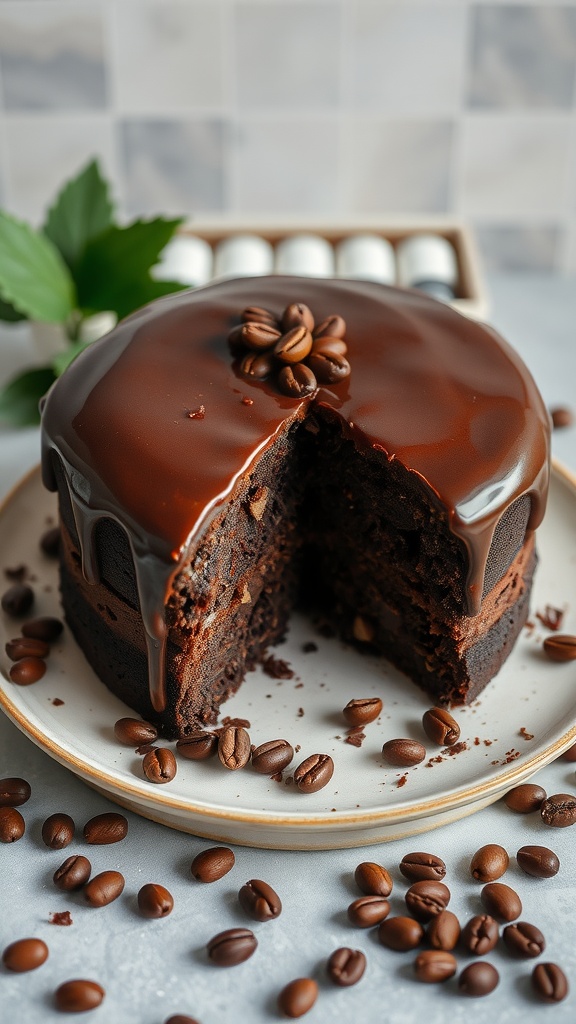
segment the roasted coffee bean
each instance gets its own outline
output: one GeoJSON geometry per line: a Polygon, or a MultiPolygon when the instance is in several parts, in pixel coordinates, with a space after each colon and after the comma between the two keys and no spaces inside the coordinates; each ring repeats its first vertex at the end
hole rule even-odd
{"type": "Polygon", "coordinates": [[[427,929],[427,940],[434,949],[450,951],[457,945],[461,932],[459,921],[455,914],[448,910],[445,910],[431,919],[427,929]]]}
{"type": "Polygon", "coordinates": [[[44,554],[49,557],[54,558],[58,556],[60,543],[60,527],[52,527],[43,534],[40,540],[40,547],[44,554]]]}
{"type": "Polygon", "coordinates": [[[235,855],[231,849],[224,847],[214,847],[206,849],[197,855],[193,861],[191,867],[191,873],[198,880],[206,883],[210,883],[218,880],[223,877],[231,870],[235,863],[235,855]]]}
{"type": "Polygon", "coordinates": [[[416,977],[419,981],[426,983],[440,983],[445,981],[454,976],[457,970],[457,963],[455,957],[448,951],[432,949],[419,953],[414,963],[414,969],[416,977]]]}
{"type": "Polygon", "coordinates": [[[262,380],[269,376],[274,370],[274,361],[272,355],[267,352],[255,353],[257,352],[249,352],[242,360],[240,367],[241,374],[246,377],[258,380],[262,380]]]}
{"type": "Polygon", "coordinates": [[[174,754],[168,748],[162,747],[151,749],[145,756],[142,763],[143,770],[145,775],[150,782],[157,784],[164,784],[173,780],[177,773],[177,763],[174,754]]]}
{"type": "Polygon", "coordinates": [[[30,657],[35,658],[46,658],[50,653],[50,647],[46,642],[32,638],[22,637],[18,637],[6,642],[5,649],[8,656],[12,661],[18,661],[24,658],[30,657]]]}
{"type": "Polygon", "coordinates": [[[407,738],[398,738],[387,741],[382,748],[382,754],[386,762],[391,765],[401,767],[411,767],[423,761],[426,756],[426,748],[418,741],[407,738]]]}
{"type": "Polygon", "coordinates": [[[75,829],[75,823],[71,816],[67,814],[59,812],[51,815],[44,822],[42,826],[42,838],[45,845],[51,849],[57,850],[65,848],[73,840],[75,829]]]}
{"type": "Polygon", "coordinates": [[[328,336],[324,336],[319,338],[313,338],[312,353],[319,353],[331,355],[345,356],[348,351],[348,347],[346,343],[343,339],[328,336]]]}
{"type": "Polygon", "coordinates": [[[495,967],[490,963],[482,961],[468,965],[461,973],[458,979],[458,988],[461,994],[471,997],[482,997],[491,993],[497,986],[499,982],[499,974],[495,967]]]}
{"type": "Polygon", "coordinates": [[[278,739],[265,742],[253,750],[252,757],[252,768],[259,773],[269,775],[273,775],[281,771],[289,765],[293,759],[294,755],[294,750],[290,743],[283,739],[278,739]]]}
{"type": "Polygon", "coordinates": [[[86,843],[93,845],[103,845],[112,844],[121,841],[126,837],[128,830],[128,822],[124,815],[116,812],[106,812],[93,817],[85,824],[83,832],[86,843]]]}
{"type": "Polygon", "coordinates": [[[190,1017],[187,1015],[177,1014],[171,1016],[167,1018],[164,1024],[198,1024],[197,1020],[190,1017]]]}
{"type": "Polygon", "coordinates": [[[543,645],[544,650],[548,658],[556,662],[568,662],[576,659],[576,636],[570,635],[556,634],[545,638],[543,645]]]}
{"type": "Polygon", "coordinates": [[[313,333],[315,339],[326,338],[344,338],[346,331],[346,324],[343,318],[338,315],[331,315],[326,318],[314,328],[313,333]]]}
{"type": "Polygon", "coordinates": [[[258,945],[256,937],[250,929],[244,928],[232,928],[219,933],[210,940],[207,946],[208,957],[215,965],[224,967],[237,965],[245,961],[252,956],[258,945]]]}
{"type": "Polygon", "coordinates": [[[561,760],[571,763],[576,762],[576,743],[575,743],[565,751],[561,756],[561,760]]]}
{"type": "Polygon", "coordinates": [[[4,806],[13,807],[20,806],[28,801],[31,795],[31,787],[27,781],[18,777],[8,777],[0,780],[0,806],[4,806]]]}
{"type": "Polygon", "coordinates": [[[364,896],[350,903],[347,912],[350,921],[355,927],[366,928],[372,927],[382,922],[388,915],[390,911],[390,905],[388,900],[380,896],[364,896]]]}
{"type": "Polygon", "coordinates": [[[119,871],[113,870],[107,870],[93,877],[85,886],[83,891],[86,900],[91,907],[99,908],[109,904],[119,897],[123,892],[125,884],[125,880],[123,876],[119,871]]]}
{"type": "Polygon", "coordinates": [[[487,844],[479,849],[474,855],[471,861],[470,868],[473,878],[483,883],[494,881],[502,876],[508,868],[509,864],[509,856],[504,848],[496,844],[487,844]]]}
{"type": "Polygon", "coordinates": [[[74,979],[60,985],[55,993],[54,999],[56,1009],[62,1012],[75,1013],[85,1012],[97,1008],[102,1002],[105,996],[105,991],[99,984],[91,980],[79,979],[74,979]]]}
{"type": "Polygon", "coordinates": [[[405,901],[409,910],[418,921],[426,922],[447,908],[451,896],[449,888],[441,882],[430,880],[424,880],[412,884],[405,894],[405,901]]]}
{"type": "Polygon", "coordinates": [[[25,832],[25,822],[23,816],[16,808],[9,806],[0,807],[0,842],[5,843],[12,843],[21,839],[25,832]]]}
{"type": "Polygon", "coordinates": [[[295,364],[306,358],[310,352],[312,347],[312,337],[308,329],[303,325],[299,325],[294,327],[281,336],[276,343],[273,352],[277,359],[286,364],[295,364]]]}
{"type": "Polygon", "coordinates": [[[538,957],[544,950],[546,945],[544,937],[538,928],[526,922],[516,922],[506,926],[503,930],[502,936],[505,944],[511,953],[524,959],[538,957]]]}
{"type": "Polygon", "coordinates": [[[481,893],[481,900],[489,915],[501,922],[510,922],[519,917],[522,912],[522,904],[519,896],[513,889],[505,884],[496,881],[484,886],[481,893]]]}
{"type": "Polygon", "coordinates": [[[277,326],[277,318],[271,311],[259,306],[249,306],[242,311],[241,318],[243,323],[251,322],[254,323],[268,323],[277,326]]]}
{"type": "Polygon", "coordinates": [[[152,883],[146,883],[139,891],[137,897],[138,906],[140,914],[145,918],[154,919],[162,918],[168,916],[171,912],[174,905],[174,901],[170,892],[163,885],[152,883]]]}
{"type": "Polygon", "coordinates": [[[351,699],[344,708],[342,713],[348,725],[352,727],[361,726],[371,723],[377,719],[382,710],[383,704],[381,699],[377,697],[351,699]]]}
{"type": "Polygon", "coordinates": [[[74,855],[67,858],[63,863],[56,871],[53,876],[53,880],[56,887],[63,891],[74,891],[80,889],[88,882],[91,872],[91,863],[86,857],[79,855],[74,855]]]}
{"type": "Polygon", "coordinates": [[[546,798],[546,792],[541,786],[534,784],[527,783],[518,786],[509,791],[506,795],[504,799],[506,806],[514,812],[523,814],[530,813],[540,809],[543,802],[546,798]]]}
{"type": "Polygon", "coordinates": [[[248,349],[259,352],[268,350],[273,346],[281,336],[281,331],[275,326],[268,322],[261,322],[248,322],[243,325],[241,329],[241,339],[243,343],[248,349]]]}
{"type": "Polygon", "coordinates": [[[568,827],[576,823],[576,796],[569,794],[556,794],[547,798],[543,803],[541,807],[541,816],[544,823],[549,826],[559,828],[568,827]]]}
{"type": "Polygon", "coordinates": [[[477,956],[483,956],[494,948],[498,942],[499,930],[497,921],[488,914],[481,914],[473,917],[467,922],[462,931],[461,936],[462,945],[470,953],[477,956]]]}
{"type": "Polygon", "coordinates": [[[531,975],[532,985],[535,992],[542,1000],[548,1003],[556,1003],[565,999],[568,993],[568,983],[565,974],[559,966],[553,963],[539,963],[534,968],[531,975]]]}
{"type": "Polygon", "coordinates": [[[34,592],[30,586],[26,584],[16,583],[7,589],[2,596],[1,601],[1,606],[4,612],[12,617],[18,618],[26,615],[32,606],[34,599],[34,592]]]}
{"type": "Polygon", "coordinates": [[[54,643],[60,636],[63,631],[64,625],[62,621],[53,617],[39,617],[24,623],[22,627],[22,632],[25,637],[35,639],[50,644],[54,643]]]}
{"type": "Polygon", "coordinates": [[[194,760],[204,760],[216,754],[218,746],[218,734],[205,731],[199,731],[177,741],[176,750],[179,755],[187,759],[194,760]]]}
{"type": "Polygon", "coordinates": [[[45,661],[37,657],[29,657],[27,656],[15,662],[11,667],[9,673],[11,680],[16,684],[22,686],[32,685],[41,679],[44,675],[46,671],[46,665],[45,661]]]}
{"type": "Polygon", "coordinates": [[[315,375],[319,383],[324,384],[336,383],[347,378],[351,372],[351,368],[350,364],[344,355],[337,354],[333,352],[329,352],[325,349],[322,351],[311,352],[307,360],[307,364],[315,375]]]}
{"type": "Polygon", "coordinates": [[[437,856],[422,852],[417,852],[405,855],[399,865],[399,869],[403,876],[412,882],[424,880],[433,880],[440,881],[445,877],[446,871],[446,866],[443,860],[437,856]]]}
{"type": "Polygon", "coordinates": [[[2,955],[2,962],[9,971],[20,973],[27,972],[36,969],[46,962],[49,952],[47,945],[43,940],[36,938],[26,938],[14,942],[5,948],[2,955]]]}
{"type": "Polygon", "coordinates": [[[262,880],[251,879],[239,891],[238,896],[240,904],[245,913],[256,921],[263,922],[275,919],[280,915],[282,908],[281,900],[273,888],[262,880]]]}
{"type": "Polygon", "coordinates": [[[334,770],[334,763],[329,754],[313,754],[304,760],[296,769],[294,773],[294,781],[299,791],[306,794],[317,792],[326,786],[332,777],[334,770]]]}
{"type": "Polygon", "coordinates": [[[361,980],[366,968],[366,956],[361,950],[353,950],[344,946],[334,951],[328,960],[327,969],[328,976],[333,983],[341,987],[348,987],[356,984],[361,980]]]}
{"type": "Polygon", "coordinates": [[[554,430],[569,427],[574,423],[574,415],[572,410],[567,407],[555,407],[550,409],[550,413],[554,430]]]}
{"type": "Polygon", "coordinates": [[[528,845],[519,849],[516,855],[518,866],[527,874],[539,878],[549,878],[554,876],[558,873],[560,866],[559,858],[553,851],[543,846],[528,845]]]}
{"type": "Polygon", "coordinates": [[[318,385],[316,379],[312,370],[303,363],[299,363],[291,365],[286,365],[280,371],[277,378],[280,391],[287,396],[296,399],[305,397],[311,394],[317,389],[318,385]]]}
{"type": "Polygon", "coordinates": [[[140,720],[127,717],[117,720],[114,726],[114,734],[117,740],[124,744],[131,746],[152,742],[157,738],[158,734],[157,728],[150,723],[140,720]]]}
{"type": "Polygon", "coordinates": [[[218,755],[221,762],[226,768],[233,771],[243,768],[250,759],[251,747],[249,734],[245,729],[239,726],[228,726],[220,735],[218,742],[218,755]]]}
{"type": "Polygon", "coordinates": [[[421,944],[424,936],[424,930],[419,922],[412,918],[400,916],[385,919],[379,926],[378,933],[379,942],[387,948],[402,952],[412,950],[421,944]]]}
{"type": "Polygon", "coordinates": [[[442,708],[435,707],[426,711],[423,716],[422,721],[423,727],[426,734],[430,740],[440,746],[450,746],[456,743],[460,736],[460,728],[457,722],[449,712],[442,708]]]}
{"type": "Polygon", "coordinates": [[[284,333],[297,326],[304,325],[308,331],[313,331],[315,324],[313,314],[307,305],[303,303],[292,303],[286,307],[282,315],[281,322],[284,333]]]}
{"type": "Polygon", "coordinates": [[[354,876],[357,885],[361,892],[367,895],[374,895],[388,897],[392,891],[393,885],[393,881],[388,871],[382,866],[373,862],[362,862],[357,866],[354,876]]]}
{"type": "Polygon", "coordinates": [[[278,1007],[281,1014],[292,1019],[298,1018],[306,1014],[314,1005],[318,996],[318,984],[311,978],[298,978],[286,985],[280,993],[278,999],[278,1007]]]}

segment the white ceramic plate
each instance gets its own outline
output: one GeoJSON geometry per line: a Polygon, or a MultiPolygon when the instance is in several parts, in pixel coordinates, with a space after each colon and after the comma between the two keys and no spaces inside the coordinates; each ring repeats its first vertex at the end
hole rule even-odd
{"type": "MultiPolygon", "coordinates": [[[[542,655],[542,638],[547,632],[533,616],[535,627],[524,631],[511,658],[474,705],[454,711],[467,749],[449,757],[427,742],[430,756],[441,760],[404,771],[384,766],[380,754],[383,741],[400,735],[423,739],[421,716],[430,703],[421,691],[381,659],[361,655],[337,641],[319,637],[307,620],[294,615],[288,640],[273,653],[290,664],[295,674],[291,680],[274,680],[259,670],[249,674],[236,697],[225,705],[224,714],[248,719],[253,743],[282,737],[301,747],[292,767],[314,752],[330,753],[337,767],[329,786],[314,795],[302,795],[290,783],[272,781],[249,770],[229,772],[215,759],[202,763],[179,760],[177,777],[168,785],[152,785],[143,777],[140,757],[114,740],[112,728],[116,719],[131,713],[94,675],[69,633],[53,648],[45,677],[33,686],[19,687],[10,682],[4,643],[19,632],[19,622],[2,616],[0,702],[17,726],[47,753],[122,806],[170,826],[213,839],[269,848],[305,849],[353,846],[413,835],[475,811],[501,796],[576,741],[575,663],[553,664],[542,655]],[[352,697],[380,695],[385,702],[381,719],[366,727],[366,737],[360,749],[346,743],[341,709],[352,697]],[[319,650],[304,654],[302,644],[314,640],[319,650]]],[[[0,571],[24,563],[29,569],[36,594],[35,614],[60,615],[56,564],[41,553],[37,541],[55,516],[55,498],[43,489],[36,469],[11,493],[0,512],[0,571]]],[[[567,610],[562,631],[576,633],[576,483],[563,468],[554,467],[549,509],[538,539],[540,561],[532,609],[543,609],[547,603],[567,610]]]]}

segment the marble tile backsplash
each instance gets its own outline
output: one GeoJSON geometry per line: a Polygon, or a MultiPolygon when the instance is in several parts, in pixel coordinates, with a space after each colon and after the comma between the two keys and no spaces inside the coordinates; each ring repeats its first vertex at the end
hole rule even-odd
{"type": "Polygon", "coordinates": [[[426,213],[452,213],[474,224],[487,266],[576,272],[576,0],[538,2],[445,0],[0,0],[0,202],[18,215],[38,221],[57,186],[92,156],[99,156],[125,214],[301,214],[328,217],[426,213]]]}

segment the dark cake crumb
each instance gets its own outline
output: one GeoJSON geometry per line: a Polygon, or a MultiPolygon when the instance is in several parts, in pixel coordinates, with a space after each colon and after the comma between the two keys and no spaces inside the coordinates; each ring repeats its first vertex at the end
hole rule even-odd
{"type": "Polygon", "coordinates": [[[541,623],[547,628],[553,631],[558,631],[562,625],[564,617],[564,611],[548,604],[545,607],[544,612],[537,611],[536,616],[541,623]]]}
{"type": "Polygon", "coordinates": [[[199,420],[204,419],[206,412],[205,406],[202,403],[197,409],[193,410],[186,410],[186,414],[187,418],[192,419],[197,419],[199,420]]]}
{"type": "Polygon", "coordinates": [[[363,742],[366,737],[362,726],[357,726],[348,730],[345,742],[358,748],[361,747],[363,742]]]}
{"type": "Polygon", "coordinates": [[[519,730],[519,734],[523,739],[528,740],[532,740],[534,737],[534,735],[527,731],[526,727],[521,727],[519,730]]]}
{"type": "Polygon", "coordinates": [[[303,717],[305,713],[303,708],[301,707],[299,707],[297,713],[297,717],[303,717]]]}
{"type": "Polygon", "coordinates": [[[441,752],[442,755],[454,756],[464,751],[469,749],[468,745],[465,741],[461,741],[453,745],[445,748],[441,752]]]}
{"type": "Polygon", "coordinates": [[[408,779],[408,775],[406,772],[404,775],[400,776],[396,782],[396,787],[398,788],[402,788],[406,783],[408,779]]]}
{"type": "Polygon", "coordinates": [[[313,653],[318,651],[318,647],[316,643],[312,641],[308,641],[302,645],[302,649],[303,653],[313,653]]]}
{"type": "Polygon", "coordinates": [[[65,702],[61,699],[57,697],[52,700],[52,704],[55,706],[61,706],[65,704],[65,702]]]}
{"type": "Polygon", "coordinates": [[[26,577],[28,572],[28,568],[23,564],[13,567],[5,567],[4,572],[5,576],[9,579],[16,582],[22,582],[26,577]]]}
{"type": "Polygon", "coordinates": [[[290,679],[294,678],[294,672],[286,661],[282,659],[276,658],[272,655],[267,655],[262,662],[262,668],[266,675],[274,679],[290,679]]]}
{"type": "Polygon", "coordinates": [[[54,925],[63,926],[69,926],[73,924],[73,920],[69,911],[65,911],[61,912],[52,912],[49,917],[49,923],[54,925]]]}

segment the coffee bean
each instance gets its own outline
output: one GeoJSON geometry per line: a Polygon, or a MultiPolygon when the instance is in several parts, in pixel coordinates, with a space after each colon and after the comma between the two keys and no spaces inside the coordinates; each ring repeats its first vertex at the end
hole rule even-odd
{"type": "Polygon", "coordinates": [[[18,777],[8,777],[0,780],[0,807],[6,806],[13,807],[19,806],[27,802],[31,795],[31,787],[27,781],[18,777]]]}
{"type": "Polygon", "coordinates": [[[47,945],[43,940],[35,938],[28,938],[15,941],[4,949],[2,956],[2,962],[9,971],[20,973],[27,972],[36,969],[46,962],[49,952],[47,945]]]}
{"type": "Polygon", "coordinates": [[[29,585],[17,583],[8,588],[1,597],[1,606],[4,612],[12,617],[18,618],[26,615],[32,606],[34,599],[34,592],[29,585]]]}
{"type": "Polygon", "coordinates": [[[46,662],[39,658],[27,656],[14,663],[10,669],[9,674],[12,681],[16,684],[22,686],[32,685],[41,679],[44,675],[46,671],[46,662]]]}
{"type": "Polygon", "coordinates": [[[446,866],[443,860],[437,856],[422,852],[416,852],[404,856],[399,865],[399,869],[403,876],[411,881],[432,880],[440,881],[445,877],[446,871],[446,866]]]}
{"type": "Polygon", "coordinates": [[[348,917],[351,923],[356,927],[365,928],[373,927],[383,921],[388,915],[390,911],[390,905],[388,900],[380,896],[364,896],[350,903],[347,911],[348,917]]]}
{"type": "Polygon", "coordinates": [[[509,951],[515,955],[525,959],[538,957],[544,950],[546,945],[544,937],[538,928],[526,922],[516,922],[505,927],[502,934],[503,940],[509,951]]]}
{"type": "Polygon", "coordinates": [[[229,726],[221,732],[218,742],[218,756],[222,764],[228,769],[233,771],[243,768],[249,760],[251,751],[250,737],[247,731],[243,728],[239,726],[229,726]]]}
{"type": "Polygon", "coordinates": [[[522,912],[522,904],[519,896],[513,889],[505,884],[497,882],[493,882],[484,886],[481,893],[481,900],[489,915],[501,922],[509,922],[519,917],[522,912]]]}
{"type": "Polygon", "coordinates": [[[278,1007],[281,1014],[294,1019],[305,1015],[314,1005],[318,996],[318,984],[311,978],[298,978],[286,985],[280,993],[278,999],[278,1007]]]}
{"type": "Polygon", "coordinates": [[[371,862],[362,862],[357,867],[354,875],[356,883],[361,892],[367,895],[374,895],[388,897],[392,891],[393,885],[393,881],[388,871],[379,864],[371,862]]]}
{"type": "Polygon", "coordinates": [[[424,936],[424,930],[419,922],[412,918],[401,916],[386,918],[379,926],[378,933],[379,942],[384,946],[390,949],[402,952],[412,950],[421,944],[424,936]]]}
{"type": "Polygon", "coordinates": [[[286,365],[280,371],[278,375],[278,385],[281,392],[285,395],[294,399],[306,397],[314,392],[317,388],[317,382],[312,370],[303,363],[299,363],[291,365],[286,365]]]}
{"type": "Polygon", "coordinates": [[[260,352],[270,349],[277,341],[281,336],[281,331],[275,326],[268,322],[260,321],[258,322],[248,322],[242,325],[240,335],[242,343],[250,350],[260,352]]]}
{"type": "Polygon", "coordinates": [[[576,659],[576,636],[568,635],[556,634],[545,639],[543,645],[544,650],[548,658],[556,662],[568,662],[576,659]]]}
{"type": "Polygon", "coordinates": [[[126,837],[128,830],[128,822],[124,815],[116,812],[106,812],[93,817],[85,824],[83,832],[86,843],[93,845],[105,845],[115,843],[122,840],[126,837]]]}
{"type": "Polygon", "coordinates": [[[12,843],[21,839],[25,832],[25,822],[23,816],[16,808],[9,806],[0,807],[0,842],[5,843],[12,843]]]}
{"type": "Polygon", "coordinates": [[[420,981],[426,983],[438,983],[443,982],[454,976],[457,970],[457,963],[455,957],[448,951],[432,949],[419,953],[414,963],[414,969],[416,977],[420,981]]]}
{"type": "Polygon", "coordinates": [[[518,786],[509,791],[504,798],[505,803],[507,807],[515,812],[524,814],[533,812],[540,809],[543,802],[546,798],[546,792],[541,786],[534,784],[527,783],[518,786]]]}
{"type": "Polygon", "coordinates": [[[282,315],[281,322],[283,331],[287,331],[297,326],[304,325],[308,331],[313,331],[315,324],[313,314],[307,305],[303,303],[292,303],[286,307],[282,315]]]}
{"type": "Polygon", "coordinates": [[[125,880],[123,876],[119,871],[113,870],[107,870],[93,877],[85,886],[83,891],[85,898],[89,905],[95,908],[99,908],[107,905],[114,901],[122,894],[125,884],[125,880]]]}
{"type": "Polygon", "coordinates": [[[553,429],[560,429],[569,427],[574,423],[574,415],[571,409],[567,407],[555,407],[550,409],[550,414],[552,419],[553,429]]]}
{"type": "Polygon", "coordinates": [[[56,887],[63,891],[74,891],[80,889],[87,883],[91,873],[91,863],[86,857],[79,855],[74,855],[67,858],[63,863],[56,871],[53,876],[53,880],[56,887]]]}
{"type": "Polygon", "coordinates": [[[423,727],[426,734],[430,740],[440,746],[450,746],[455,744],[458,740],[460,736],[460,728],[457,722],[449,712],[442,708],[435,707],[426,711],[423,716],[422,721],[423,727]]]}
{"type": "Polygon", "coordinates": [[[22,637],[18,637],[6,642],[5,649],[8,656],[12,661],[18,661],[24,658],[30,657],[35,658],[46,658],[50,653],[50,647],[46,642],[32,638],[22,637]]]}
{"type": "Polygon", "coordinates": [[[464,995],[471,997],[482,997],[491,993],[497,986],[499,982],[499,974],[495,967],[491,964],[484,961],[469,964],[461,973],[458,979],[458,989],[464,995]]]}
{"type": "Polygon", "coordinates": [[[259,773],[269,775],[273,775],[280,772],[290,764],[294,756],[294,750],[290,743],[283,739],[278,739],[265,742],[253,750],[252,757],[252,768],[259,773]]]}
{"type": "Polygon", "coordinates": [[[562,754],[560,759],[567,762],[572,763],[576,762],[576,743],[575,743],[570,747],[562,754]]]}
{"type": "Polygon", "coordinates": [[[427,940],[434,949],[450,951],[457,945],[461,931],[460,925],[458,919],[450,910],[445,910],[432,918],[427,929],[427,940]]]}
{"type": "Polygon", "coordinates": [[[326,318],[314,328],[313,333],[315,339],[326,338],[344,338],[346,331],[346,324],[343,318],[338,315],[331,315],[326,318]]]}
{"type": "Polygon", "coordinates": [[[198,1024],[197,1020],[190,1017],[187,1015],[177,1014],[171,1016],[167,1018],[164,1024],[198,1024]]]}
{"type": "Polygon", "coordinates": [[[401,767],[411,767],[423,761],[426,756],[426,748],[418,741],[406,738],[398,738],[387,741],[382,748],[382,754],[386,762],[391,765],[401,767]]]}
{"type": "Polygon", "coordinates": [[[313,754],[304,760],[296,769],[294,773],[294,781],[299,791],[306,794],[317,792],[326,786],[332,777],[334,770],[334,763],[329,754],[313,754]]]}
{"type": "Polygon", "coordinates": [[[249,306],[244,309],[241,314],[241,318],[242,322],[267,323],[277,326],[277,318],[271,311],[259,306],[249,306]]]}
{"type": "Polygon", "coordinates": [[[551,849],[542,846],[528,845],[519,849],[516,855],[518,866],[527,874],[539,878],[549,878],[554,876],[558,873],[560,866],[559,858],[551,849]]]}
{"type": "Polygon", "coordinates": [[[99,984],[91,980],[79,979],[74,979],[60,985],[56,991],[54,997],[56,1009],[62,1012],[75,1013],[86,1012],[100,1006],[105,996],[105,991],[99,984]]]}
{"type": "Polygon", "coordinates": [[[347,378],[351,372],[350,364],[345,356],[324,350],[322,351],[311,352],[307,360],[307,364],[313,372],[318,382],[322,384],[336,383],[347,378]]]}
{"type": "Polygon", "coordinates": [[[381,699],[377,697],[351,699],[342,711],[343,715],[347,723],[352,727],[362,726],[370,723],[376,720],[382,711],[383,704],[381,699]]]}
{"type": "Polygon", "coordinates": [[[191,869],[192,875],[198,880],[206,883],[210,883],[218,880],[223,877],[231,870],[235,863],[235,855],[229,848],[223,847],[214,847],[206,849],[197,855],[192,862],[191,869]]]}
{"type": "Polygon", "coordinates": [[[559,966],[553,963],[539,963],[534,968],[531,975],[532,985],[535,992],[542,1000],[548,1003],[556,1003],[565,999],[568,993],[568,983],[565,974],[559,966]]]}
{"type": "Polygon", "coordinates": [[[258,945],[256,937],[250,929],[244,928],[232,928],[219,933],[210,940],[207,946],[208,957],[215,965],[224,967],[237,965],[245,961],[252,956],[258,945]]]}
{"type": "Polygon", "coordinates": [[[176,744],[176,750],[179,755],[187,759],[194,760],[204,760],[216,754],[218,745],[218,734],[205,731],[198,731],[185,738],[178,740],[176,744]]]}
{"type": "Polygon", "coordinates": [[[246,377],[258,380],[262,380],[269,376],[274,370],[274,360],[271,354],[267,352],[249,352],[242,360],[240,367],[240,372],[246,377]]]}
{"type": "Polygon", "coordinates": [[[424,880],[412,884],[405,894],[405,901],[409,910],[418,921],[426,922],[447,908],[451,895],[447,886],[440,882],[429,880],[424,880]]]}
{"type": "Polygon", "coordinates": [[[174,905],[174,901],[170,892],[163,885],[152,883],[146,883],[139,891],[137,897],[138,906],[140,914],[145,918],[154,919],[162,918],[168,916],[171,912],[174,905]]]}
{"type": "Polygon", "coordinates": [[[168,748],[160,747],[151,750],[145,755],[142,764],[144,774],[150,782],[157,784],[165,784],[173,780],[177,773],[177,763],[174,754],[168,748]]]}
{"type": "Polygon", "coordinates": [[[65,848],[73,840],[75,829],[75,823],[70,815],[59,812],[48,817],[44,822],[42,826],[42,838],[45,845],[51,849],[57,850],[65,848]]]}
{"type": "Polygon", "coordinates": [[[317,338],[313,338],[312,353],[316,354],[319,353],[330,355],[346,356],[349,347],[343,339],[327,336],[317,338]]]}
{"type": "Polygon", "coordinates": [[[238,896],[241,907],[253,920],[263,922],[275,919],[280,915],[282,908],[282,903],[274,889],[264,881],[256,879],[251,879],[239,891],[238,896]]]}
{"type": "Polygon", "coordinates": [[[547,798],[543,803],[541,807],[541,816],[544,823],[549,826],[561,828],[570,826],[576,824],[576,797],[570,794],[556,794],[547,798]]]}
{"type": "Polygon", "coordinates": [[[150,723],[141,720],[125,717],[116,721],[114,725],[114,736],[122,743],[131,746],[152,742],[158,737],[158,731],[156,727],[150,723]]]}
{"type": "Polygon", "coordinates": [[[279,338],[274,347],[273,352],[274,356],[283,363],[291,365],[298,363],[307,357],[311,350],[312,346],[312,336],[307,328],[302,324],[289,330],[279,338]]]}
{"type": "Polygon", "coordinates": [[[41,617],[25,622],[22,627],[22,632],[25,637],[35,639],[50,644],[54,643],[60,636],[63,631],[64,625],[62,621],[53,617],[41,617]]]}
{"type": "Polygon", "coordinates": [[[361,980],[366,968],[366,957],[362,951],[343,947],[334,951],[329,958],[327,966],[328,976],[333,983],[341,987],[348,987],[356,984],[361,980]]]}
{"type": "Polygon", "coordinates": [[[497,921],[488,914],[481,914],[473,917],[467,922],[462,931],[461,940],[464,947],[469,953],[478,956],[483,956],[494,948],[498,942],[499,932],[497,921]]]}
{"type": "Polygon", "coordinates": [[[509,866],[509,856],[504,848],[496,844],[487,844],[479,849],[474,855],[471,861],[470,868],[472,876],[478,881],[484,883],[494,881],[502,876],[509,866]]]}
{"type": "Polygon", "coordinates": [[[40,540],[40,547],[43,553],[48,557],[55,558],[58,556],[60,543],[60,527],[52,527],[43,534],[40,540]]]}

